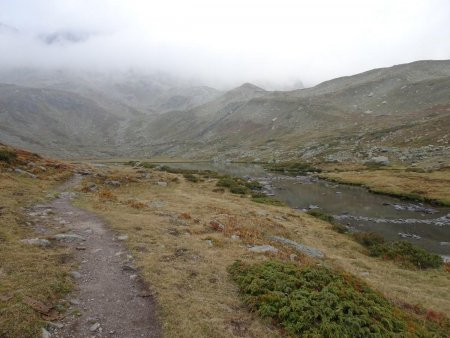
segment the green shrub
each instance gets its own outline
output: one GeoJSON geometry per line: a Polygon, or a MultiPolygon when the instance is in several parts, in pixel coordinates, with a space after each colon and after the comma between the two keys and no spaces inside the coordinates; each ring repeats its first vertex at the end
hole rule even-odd
{"type": "Polygon", "coordinates": [[[316,168],[309,164],[304,162],[282,162],[278,163],[274,163],[263,165],[266,170],[277,172],[282,172],[295,173],[300,174],[308,172],[321,172],[321,168],[316,168]]]}
{"type": "Polygon", "coordinates": [[[312,216],[327,222],[332,223],[334,222],[334,220],[333,216],[329,215],[326,214],[319,211],[311,210],[310,210],[306,213],[312,216]]]}
{"type": "MultiPolygon", "coordinates": [[[[431,333],[430,324],[420,321],[392,305],[380,294],[374,291],[366,284],[350,274],[334,271],[324,267],[313,266],[300,268],[290,263],[271,261],[250,265],[238,261],[230,266],[228,270],[233,280],[238,284],[244,301],[252,311],[256,311],[260,316],[269,319],[280,326],[290,335],[301,337],[416,337],[437,336],[431,333]]],[[[433,329],[440,330],[433,325],[433,329]]]]}
{"type": "Polygon", "coordinates": [[[376,245],[384,244],[385,242],[384,237],[374,232],[357,232],[353,234],[353,237],[356,241],[364,246],[369,247],[376,245]]]}
{"type": "Polygon", "coordinates": [[[249,189],[247,187],[240,185],[235,184],[230,187],[229,188],[230,192],[234,194],[239,194],[243,195],[247,194],[249,189]]]}
{"type": "Polygon", "coordinates": [[[230,177],[224,177],[220,179],[219,179],[216,185],[220,187],[228,187],[228,188],[236,184],[234,180],[230,177]]]}
{"type": "Polygon", "coordinates": [[[197,183],[198,181],[199,183],[199,178],[196,176],[192,174],[188,174],[190,173],[186,174],[183,174],[183,177],[187,180],[191,182],[197,183]]]}
{"type": "Polygon", "coordinates": [[[339,233],[347,233],[348,231],[347,227],[343,225],[338,223],[334,220],[333,216],[320,212],[320,211],[311,210],[306,213],[308,214],[324,221],[331,223],[332,226],[331,229],[339,233]]]}
{"type": "Polygon", "coordinates": [[[152,169],[156,167],[158,165],[148,162],[143,162],[142,161],[141,166],[148,169],[152,169]]]}
{"type": "Polygon", "coordinates": [[[279,206],[285,206],[285,203],[277,199],[270,197],[271,196],[267,196],[265,197],[252,197],[252,201],[258,203],[270,205],[279,206]]]}
{"type": "Polygon", "coordinates": [[[406,241],[395,241],[397,242],[375,244],[369,247],[369,255],[377,257],[382,257],[386,259],[390,259],[406,265],[411,265],[420,269],[437,268],[441,267],[443,265],[443,261],[442,257],[436,254],[427,252],[427,251],[406,241]]]}
{"type": "Polygon", "coordinates": [[[345,226],[341,224],[334,222],[333,221],[331,229],[339,233],[346,233],[348,232],[348,228],[345,226]]]}
{"type": "Polygon", "coordinates": [[[260,190],[262,189],[262,185],[257,181],[248,181],[243,184],[248,188],[252,190],[260,190]]]}
{"type": "Polygon", "coordinates": [[[14,152],[9,150],[3,149],[5,150],[0,150],[0,160],[1,162],[5,162],[9,164],[13,162],[17,157],[17,154],[14,152]]]}

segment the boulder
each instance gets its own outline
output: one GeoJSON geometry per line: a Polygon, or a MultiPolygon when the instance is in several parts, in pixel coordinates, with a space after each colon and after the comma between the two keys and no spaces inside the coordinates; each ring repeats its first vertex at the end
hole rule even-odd
{"type": "Polygon", "coordinates": [[[269,238],[269,239],[286,245],[308,256],[316,258],[323,258],[324,254],[319,250],[288,239],[281,237],[277,236],[273,236],[269,238]]]}
{"type": "Polygon", "coordinates": [[[378,156],[370,158],[367,162],[380,165],[386,166],[390,164],[390,163],[389,159],[385,156],[378,156]]]}
{"type": "Polygon", "coordinates": [[[258,253],[263,253],[268,252],[277,253],[278,251],[278,249],[270,245],[261,245],[259,246],[254,246],[250,248],[249,247],[249,252],[250,251],[258,253]]]}

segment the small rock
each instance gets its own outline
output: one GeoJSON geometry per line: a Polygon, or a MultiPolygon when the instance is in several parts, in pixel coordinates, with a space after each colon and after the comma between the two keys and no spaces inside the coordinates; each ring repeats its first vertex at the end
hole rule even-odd
{"type": "Polygon", "coordinates": [[[158,183],[157,181],[157,185],[164,187],[167,187],[167,182],[161,181],[159,181],[158,183]]]}
{"type": "Polygon", "coordinates": [[[296,242],[282,237],[277,236],[273,236],[269,238],[269,239],[273,240],[289,246],[293,248],[302,253],[315,258],[323,258],[324,254],[319,250],[296,242]]]}
{"type": "Polygon", "coordinates": [[[125,265],[122,266],[122,270],[126,272],[137,272],[136,268],[133,267],[133,266],[125,264],[125,265]]]}
{"type": "Polygon", "coordinates": [[[368,160],[367,162],[376,164],[385,166],[389,165],[390,161],[389,160],[386,156],[376,156],[378,157],[373,157],[368,160]]]}
{"type": "Polygon", "coordinates": [[[44,328],[42,328],[41,333],[42,338],[50,338],[51,336],[49,332],[44,328]]]}
{"type": "Polygon", "coordinates": [[[208,246],[213,246],[213,244],[212,240],[205,240],[205,242],[206,242],[208,246]]]}
{"type": "Polygon", "coordinates": [[[260,246],[254,246],[250,248],[249,247],[249,251],[255,252],[258,253],[263,253],[268,252],[277,253],[278,251],[278,249],[270,245],[262,245],[260,246]]]}
{"type": "Polygon", "coordinates": [[[121,235],[116,238],[121,241],[125,241],[128,240],[128,235],[121,235]]]}
{"type": "Polygon", "coordinates": [[[112,180],[108,180],[104,182],[106,183],[105,184],[115,187],[120,187],[121,185],[122,184],[118,181],[112,180]]]}
{"type": "Polygon", "coordinates": [[[235,241],[240,239],[241,238],[237,235],[233,235],[232,234],[231,239],[235,241]]]}
{"type": "Polygon", "coordinates": [[[98,323],[93,324],[89,329],[92,333],[93,332],[97,331],[100,327],[100,323],[96,322],[98,323]]]}
{"type": "Polygon", "coordinates": [[[70,274],[73,278],[77,279],[81,278],[81,274],[77,271],[71,271],[70,274]]]}
{"type": "Polygon", "coordinates": [[[19,168],[15,168],[14,170],[16,173],[28,175],[28,176],[33,178],[37,178],[37,176],[33,174],[23,170],[19,168]]]}
{"type": "Polygon", "coordinates": [[[80,303],[80,301],[76,299],[71,299],[69,300],[70,304],[75,305],[79,305],[80,303]]]}
{"type": "Polygon", "coordinates": [[[64,327],[64,324],[60,323],[48,322],[49,325],[56,328],[60,329],[64,327]]]}
{"type": "Polygon", "coordinates": [[[361,272],[360,275],[363,276],[369,276],[369,272],[365,271],[366,272],[361,272]]]}
{"type": "Polygon", "coordinates": [[[45,239],[35,238],[31,238],[33,239],[24,239],[19,242],[30,245],[38,246],[42,247],[46,247],[50,246],[51,242],[45,239]]]}
{"type": "Polygon", "coordinates": [[[292,261],[296,261],[298,257],[296,254],[291,254],[290,257],[291,262],[292,261]]]}
{"type": "Polygon", "coordinates": [[[54,239],[62,241],[70,242],[79,240],[83,241],[85,240],[82,236],[75,234],[58,234],[54,236],[54,239]]]}
{"type": "Polygon", "coordinates": [[[212,220],[210,223],[211,226],[214,230],[219,231],[223,231],[225,228],[225,226],[217,221],[216,220],[212,220]]]}

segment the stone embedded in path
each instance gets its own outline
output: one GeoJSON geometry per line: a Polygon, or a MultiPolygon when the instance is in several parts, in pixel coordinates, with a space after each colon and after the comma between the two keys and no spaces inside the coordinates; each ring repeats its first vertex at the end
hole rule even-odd
{"type": "Polygon", "coordinates": [[[323,258],[324,254],[319,250],[296,242],[282,237],[276,236],[271,236],[273,237],[269,237],[269,239],[289,246],[296,250],[305,254],[311,257],[318,258],[323,258]]]}
{"type": "Polygon", "coordinates": [[[100,323],[99,324],[98,322],[94,324],[88,329],[92,332],[94,332],[98,330],[100,326],[100,323]]]}
{"type": "Polygon", "coordinates": [[[50,338],[51,336],[49,332],[44,328],[42,328],[41,333],[42,338],[50,338]]]}
{"type": "Polygon", "coordinates": [[[105,181],[105,184],[115,187],[119,187],[121,186],[121,182],[113,180],[109,180],[105,181]]]}
{"type": "Polygon", "coordinates": [[[268,252],[277,253],[278,251],[278,249],[270,245],[263,245],[259,246],[254,246],[248,249],[250,250],[250,251],[258,253],[263,253],[268,252]]]}
{"type": "Polygon", "coordinates": [[[116,238],[120,241],[124,241],[128,240],[128,235],[121,235],[116,238]]]}
{"type": "Polygon", "coordinates": [[[79,235],[75,234],[58,234],[54,236],[55,241],[56,240],[59,240],[68,242],[77,241],[84,241],[85,239],[85,238],[79,235]]]}
{"type": "Polygon", "coordinates": [[[50,246],[51,242],[46,239],[34,238],[30,239],[24,239],[19,242],[30,245],[38,246],[42,247],[46,247],[50,246]]]}

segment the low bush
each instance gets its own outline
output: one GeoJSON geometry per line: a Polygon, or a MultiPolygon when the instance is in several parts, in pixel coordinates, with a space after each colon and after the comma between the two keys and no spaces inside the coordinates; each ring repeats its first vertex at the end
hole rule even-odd
{"type": "Polygon", "coordinates": [[[282,162],[278,163],[273,163],[264,165],[264,169],[275,172],[283,172],[295,174],[302,174],[308,172],[321,172],[321,168],[316,168],[313,166],[307,163],[303,162],[282,162]]]}
{"type": "Polygon", "coordinates": [[[267,196],[265,197],[252,197],[252,201],[258,203],[270,205],[279,206],[285,206],[285,203],[277,199],[270,197],[271,196],[267,196]]]}
{"type": "Polygon", "coordinates": [[[411,265],[420,269],[437,268],[441,267],[444,263],[442,257],[436,254],[428,252],[420,247],[415,246],[411,243],[406,241],[395,241],[397,242],[377,244],[370,246],[369,253],[371,256],[380,257],[393,260],[407,266],[411,266],[411,265]]]}
{"type": "Polygon", "coordinates": [[[353,237],[356,241],[364,246],[369,247],[376,245],[384,244],[385,242],[384,238],[380,235],[376,233],[372,232],[357,232],[353,234],[353,237]]]}
{"type": "Polygon", "coordinates": [[[219,179],[216,185],[219,187],[228,187],[228,188],[236,184],[236,182],[230,177],[222,177],[224,178],[219,179]]]}
{"type": "Polygon", "coordinates": [[[331,215],[328,215],[319,211],[313,210],[311,210],[306,213],[312,216],[322,220],[328,222],[332,225],[331,229],[339,233],[347,233],[348,231],[347,227],[341,224],[337,223],[331,215]]]}
{"type": "Polygon", "coordinates": [[[248,181],[243,184],[248,188],[252,190],[260,190],[262,189],[262,185],[257,181],[248,181]]]}
{"type": "Polygon", "coordinates": [[[188,181],[196,183],[199,182],[199,178],[196,176],[192,174],[188,173],[184,174],[183,173],[183,177],[188,181]]]}
{"type": "Polygon", "coordinates": [[[155,168],[157,165],[153,163],[147,162],[143,162],[139,165],[144,168],[151,169],[155,168]]]}
{"type": "Polygon", "coordinates": [[[17,158],[17,154],[14,152],[9,150],[3,149],[1,149],[0,152],[0,162],[5,162],[9,164],[11,163],[17,158]]]}
{"type": "Polygon", "coordinates": [[[311,210],[310,210],[306,213],[312,216],[327,222],[332,223],[334,222],[334,220],[333,216],[329,215],[326,214],[319,211],[311,210]]]}
{"type": "Polygon", "coordinates": [[[240,185],[237,184],[230,186],[229,189],[231,193],[236,194],[244,195],[248,193],[249,189],[247,187],[240,185]]]}
{"type": "Polygon", "coordinates": [[[439,336],[445,332],[432,333],[432,331],[444,330],[425,320],[420,321],[412,315],[391,304],[387,299],[373,290],[366,284],[352,275],[317,266],[299,267],[292,264],[276,261],[271,261],[250,265],[238,261],[230,266],[228,270],[232,278],[238,285],[244,301],[252,310],[257,312],[261,317],[269,319],[283,328],[289,335],[301,337],[414,337],[439,336]]]}
{"type": "Polygon", "coordinates": [[[357,242],[368,248],[370,256],[379,257],[386,259],[392,260],[407,267],[415,267],[420,269],[437,268],[441,267],[443,264],[443,260],[439,255],[429,252],[406,241],[386,242],[382,236],[373,232],[357,232],[352,235],[357,242]]]}

